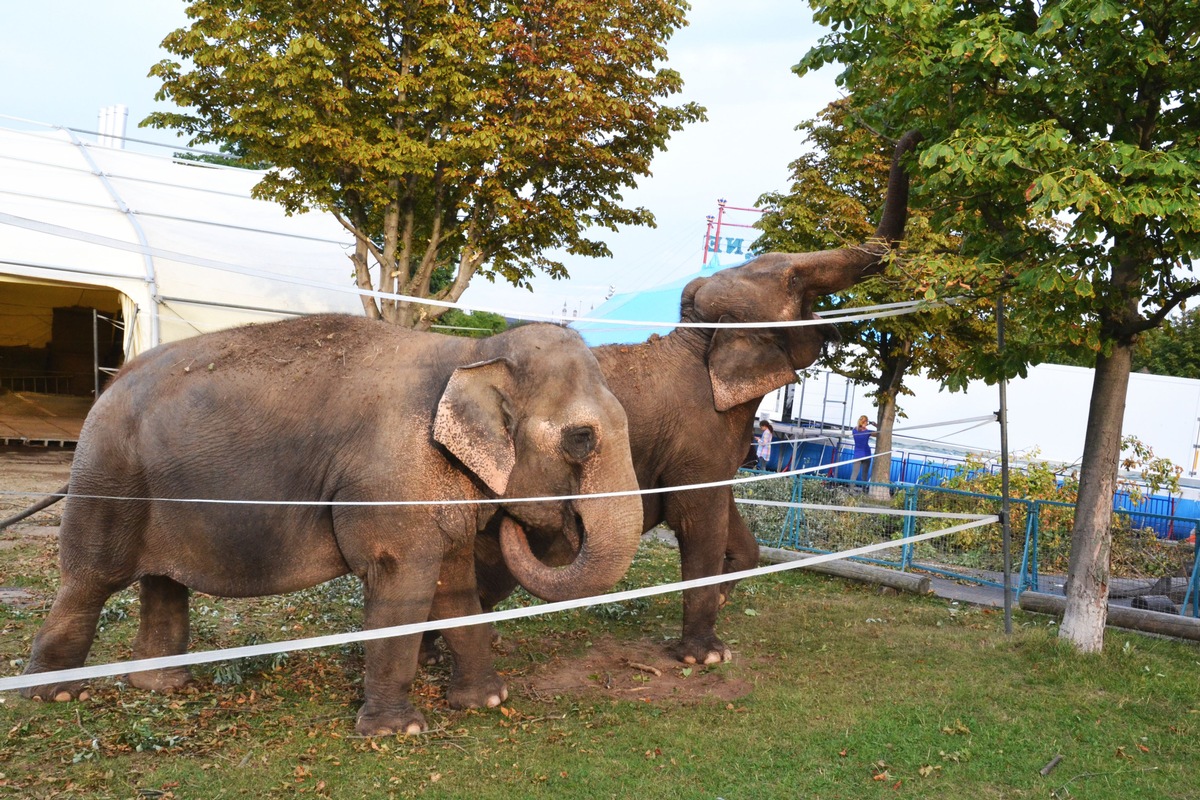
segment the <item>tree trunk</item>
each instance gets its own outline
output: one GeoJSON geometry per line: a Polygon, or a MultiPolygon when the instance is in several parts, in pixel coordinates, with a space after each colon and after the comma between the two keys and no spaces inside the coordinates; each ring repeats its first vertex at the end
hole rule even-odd
{"type": "Polygon", "coordinates": [[[886,501],[891,498],[886,485],[890,478],[891,456],[887,455],[880,457],[880,453],[889,453],[892,449],[894,424],[897,415],[898,399],[906,375],[913,362],[912,354],[913,344],[911,340],[900,336],[888,336],[886,356],[881,359],[884,366],[876,395],[879,411],[876,427],[875,456],[872,461],[870,480],[872,484],[868,495],[873,499],[886,501]]]}
{"type": "Polygon", "coordinates": [[[881,453],[888,453],[892,448],[893,432],[897,409],[896,394],[887,394],[880,404],[876,439],[875,456],[872,460],[870,479],[872,484],[868,493],[872,499],[883,500],[890,500],[890,494],[886,485],[890,478],[891,455],[880,456],[881,453]]]}
{"type": "MultiPolygon", "coordinates": [[[[351,259],[354,265],[357,285],[361,288],[369,291],[374,289],[372,284],[368,266],[368,249],[365,242],[357,238],[355,252],[351,259]]],[[[374,297],[361,294],[360,299],[363,305],[365,314],[369,319],[382,319],[382,315],[374,297]]]]}
{"type": "Polygon", "coordinates": [[[1071,541],[1071,547],[1066,586],[1066,607],[1059,637],[1069,641],[1081,652],[1098,652],[1102,649],[1107,610],[1113,500],[1121,449],[1122,426],[1132,361],[1133,342],[1119,341],[1113,344],[1111,355],[1099,355],[1097,359],[1080,474],[1080,484],[1071,541]]]}

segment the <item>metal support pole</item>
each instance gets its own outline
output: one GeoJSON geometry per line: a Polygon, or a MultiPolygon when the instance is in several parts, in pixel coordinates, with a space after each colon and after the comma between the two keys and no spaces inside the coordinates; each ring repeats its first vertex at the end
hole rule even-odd
{"type": "MultiPolygon", "coordinates": [[[[999,382],[999,398],[1000,408],[997,414],[1000,430],[1001,470],[1001,513],[1003,574],[1004,592],[1003,600],[1004,612],[1004,625],[1006,634],[1012,634],[1011,537],[1009,484],[1009,462],[1007,416],[1007,380],[1002,376],[999,382]]],[[[1005,309],[1003,293],[996,300],[998,355],[1002,356],[1004,351],[1004,327],[1005,309]]]]}

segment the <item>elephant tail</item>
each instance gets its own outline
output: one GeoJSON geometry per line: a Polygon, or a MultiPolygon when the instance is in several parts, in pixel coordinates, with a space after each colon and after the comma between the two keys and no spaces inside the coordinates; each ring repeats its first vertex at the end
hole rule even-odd
{"type": "Polygon", "coordinates": [[[67,494],[69,487],[69,483],[59,488],[57,492],[39,501],[33,505],[23,510],[17,514],[0,522],[0,531],[58,502],[67,494]]]}

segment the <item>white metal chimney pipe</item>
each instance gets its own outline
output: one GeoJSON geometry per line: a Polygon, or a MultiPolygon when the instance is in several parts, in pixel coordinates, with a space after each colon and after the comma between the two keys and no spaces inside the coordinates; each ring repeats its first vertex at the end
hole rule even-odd
{"type": "Polygon", "coordinates": [[[107,146],[111,112],[111,106],[104,106],[99,109],[98,124],[98,129],[99,137],[98,141],[101,146],[107,146]]]}
{"type": "Polygon", "coordinates": [[[123,149],[128,115],[128,107],[122,104],[102,107],[99,113],[99,142],[101,146],[123,149]]]}

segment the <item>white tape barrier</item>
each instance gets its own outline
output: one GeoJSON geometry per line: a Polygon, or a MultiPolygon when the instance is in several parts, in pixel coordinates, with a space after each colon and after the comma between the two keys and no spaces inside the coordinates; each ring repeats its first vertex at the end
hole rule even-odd
{"type": "Polygon", "coordinates": [[[519,619],[596,605],[615,603],[767,575],[929,540],[999,521],[998,516],[985,516],[941,530],[873,544],[836,553],[816,555],[796,561],[769,565],[733,573],[724,574],[590,597],[445,620],[438,620],[346,633],[114,663],[32,674],[0,679],[0,692],[68,681],[82,681],[143,671],[162,669],[329,647],[447,629],[519,619]]]}
{"type": "MultiPolygon", "coordinates": [[[[41,497],[53,497],[113,501],[278,506],[363,507],[387,507],[440,505],[449,506],[527,503],[593,499],[657,494],[736,485],[783,478],[831,469],[865,460],[870,457],[864,457],[788,471],[696,484],[597,493],[556,496],[429,500],[338,501],[330,500],[258,500],[195,498],[154,498],[100,495],[16,492],[0,491],[0,496],[41,497]]],[[[890,455],[890,451],[877,455],[890,455]]]]}
{"type": "MultiPolygon", "coordinates": [[[[536,314],[482,306],[466,306],[458,303],[364,289],[354,286],[302,279],[291,275],[267,271],[143,245],[49,223],[0,212],[0,225],[7,225],[161,259],[327,291],[438,307],[482,311],[521,319],[561,323],[562,315],[536,314]]],[[[571,322],[642,327],[685,327],[710,329],[799,327],[837,322],[860,321],[907,314],[944,305],[951,301],[930,303],[921,299],[890,304],[886,307],[875,307],[829,312],[823,318],[766,322],[730,323],[687,323],[679,321],[661,322],[580,317],[571,322]]],[[[29,264],[31,266],[56,269],[49,265],[29,264]]]]}
{"type": "Polygon", "coordinates": [[[995,515],[924,511],[872,506],[850,506],[800,503],[742,498],[735,498],[735,502],[740,504],[820,511],[837,511],[854,513],[931,518],[976,520],[990,519],[995,515]]]}
{"type": "Polygon", "coordinates": [[[998,412],[989,413],[989,414],[966,418],[903,427],[894,429],[892,433],[905,433],[916,430],[938,427],[946,427],[959,424],[967,423],[990,422],[998,422],[998,412]]]}

